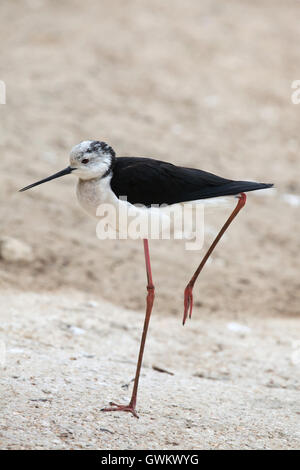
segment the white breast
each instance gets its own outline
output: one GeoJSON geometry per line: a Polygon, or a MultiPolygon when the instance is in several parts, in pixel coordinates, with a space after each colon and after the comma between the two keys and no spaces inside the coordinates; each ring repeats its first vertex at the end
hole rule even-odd
{"type": "Polygon", "coordinates": [[[106,178],[93,179],[89,180],[85,180],[79,179],[77,186],[77,197],[80,204],[83,209],[90,215],[94,217],[97,217],[96,213],[99,205],[106,203],[112,203],[115,207],[118,203],[118,199],[112,191],[110,186],[111,176],[107,176],[106,178]]]}

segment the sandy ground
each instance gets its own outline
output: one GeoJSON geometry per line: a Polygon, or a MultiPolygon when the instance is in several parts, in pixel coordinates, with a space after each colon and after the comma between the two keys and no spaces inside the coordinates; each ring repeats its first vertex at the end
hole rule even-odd
{"type": "MultiPolygon", "coordinates": [[[[7,85],[7,104],[0,106],[0,140],[1,162],[0,185],[0,237],[9,236],[26,243],[33,253],[30,261],[16,262],[0,259],[1,318],[2,346],[8,351],[3,373],[1,406],[5,408],[1,440],[4,448],[70,447],[113,448],[160,447],[211,448],[299,447],[299,365],[294,359],[300,334],[299,303],[299,271],[300,227],[299,140],[300,105],[291,104],[291,82],[299,78],[299,34],[298,1],[214,1],[142,0],[95,1],[3,0],[1,4],[1,78],[7,85]],[[145,277],[142,244],[134,241],[99,241],[95,234],[95,223],[80,210],[74,196],[75,180],[70,176],[21,195],[17,189],[67,166],[70,147],[84,139],[107,140],[120,155],[145,155],[203,169],[231,178],[274,182],[277,191],[249,196],[249,202],[214,254],[195,291],[194,321],[182,330],[181,324],[183,290],[201,256],[185,250],[181,241],[151,243],[154,280],[157,287],[155,311],[147,350],[140,402],[141,419],[137,422],[129,416],[104,416],[98,411],[102,405],[129,393],[120,387],[132,378],[145,298],[145,277]],[[252,328],[243,338],[226,327],[232,321],[252,328]],[[151,370],[153,362],[174,372],[174,377],[151,370]],[[68,330],[68,324],[83,328],[86,334],[78,335],[68,330]],[[84,308],[90,298],[98,302],[99,308],[84,308]]],[[[227,215],[222,209],[205,217],[206,246],[227,215]]]]}
{"type": "Polygon", "coordinates": [[[160,317],[157,311],[153,316],[140,388],[140,396],[138,404],[139,420],[127,414],[107,414],[100,411],[111,399],[126,403],[130,395],[141,326],[135,312],[122,309],[105,302],[100,303],[78,294],[62,295],[18,294],[12,293],[1,296],[1,304],[8,306],[2,322],[6,340],[6,365],[1,384],[1,442],[3,448],[20,449],[40,448],[87,449],[235,449],[273,448],[290,449],[300,446],[300,406],[299,402],[300,380],[296,373],[300,358],[293,347],[297,342],[297,320],[265,319],[250,320],[243,325],[230,322],[226,319],[193,319],[184,329],[174,317],[160,317]],[[153,366],[167,370],[175,375],[156,372],[153,366]]]}

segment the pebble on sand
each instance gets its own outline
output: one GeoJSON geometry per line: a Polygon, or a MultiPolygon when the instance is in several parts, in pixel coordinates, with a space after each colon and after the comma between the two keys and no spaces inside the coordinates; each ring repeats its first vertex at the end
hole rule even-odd
{"type": "Polygon", "coordinates": [[[0,258],[6,261],[12,262],[16,262],[20,261],[25,262],[31,262],[34,258],[32,248],[24,242],[14,238],[10,237],[0,237],[0,258]]]}

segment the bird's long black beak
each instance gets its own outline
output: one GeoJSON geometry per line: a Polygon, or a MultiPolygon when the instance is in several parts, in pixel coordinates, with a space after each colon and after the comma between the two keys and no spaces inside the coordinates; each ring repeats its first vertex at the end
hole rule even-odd
{"type": "Polygon", "coordinates": [[[27,186],[18,191],[20,192],[23,192],[36,186],[52,180],[60,177],[71,173],[74,169],[69,166],[63,170],[55,174],[44,179],[27,186]]]}

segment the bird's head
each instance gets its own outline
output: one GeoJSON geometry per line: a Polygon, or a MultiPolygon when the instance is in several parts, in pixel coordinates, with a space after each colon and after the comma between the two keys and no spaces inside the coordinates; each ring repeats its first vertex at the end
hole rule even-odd
{"type": "Polygon", "coordinates": [[[55,174],[28,186],[20,190],[22,192],[49,181],[65,175],[72,173],[81,179],[85,179],[85,180],[104,177],[108,175],[113,166],[115,158],[115,152],[109,145],[104,142],[96,141],[83,141],[72,148],[70,155],[70,166],[55,174]]]}
{"type": "Polygon", "coordinates": [[[89,179],[102,177],[108,173],[112,166],[115,156],[115,152],[109,145],[104,142],[96,141],[84,141],[72,148],[70,155],[70,166],[74,172],[75,176],[77,176],[81,179],[89,179]]]}

